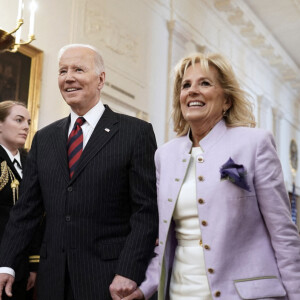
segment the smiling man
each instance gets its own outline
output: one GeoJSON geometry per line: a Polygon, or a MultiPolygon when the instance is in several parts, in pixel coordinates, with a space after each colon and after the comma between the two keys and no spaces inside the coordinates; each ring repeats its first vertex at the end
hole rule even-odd
{"type": "MultiPolygon", "coordinates": [[[[95,48],[88,45],[74,44],[63,47],[59,53],[59,66],[58,83],[62,96],[71,109],[70,116],[47,126],[36,133],[28,159],[28,167],[24,175],[24,182],[22,195],[11,216],[0,250],[0,266],[12,267],[17,256],[27,246],[38,223],[37,217],[44,207],[46,214],[46,225],[41,252],[38,283],[38,298],[43,300],[84,299],[118,300],[133,292],[143,280],[146,268],[153,251],[157,234],[157,214],[154,157],[156,146],[155,136],[151,125],[135,118],[115,113],[101,103],[100,94],[105,82],[104,64],[101,56],[95,48]]],[[[0,291],[5,287],[5,292],[9,295],[13,279],[12,275],[0,274],[0,291]]]]}

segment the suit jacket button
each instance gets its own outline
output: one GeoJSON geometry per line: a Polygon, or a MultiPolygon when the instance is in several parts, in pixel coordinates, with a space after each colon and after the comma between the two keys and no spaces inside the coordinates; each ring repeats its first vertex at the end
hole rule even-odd
{"type": "Polygon", "coordinates": [[[71,186],[67,188],[67,190],[68,192],[72,192],[72,187],[71,186]]]}
{"type": "Polygon", "coordinates": [[[202,221],[201,223],[203,226],[207,226],[207,222],[206,221],[202,221]]]}
{"type": "Polygon", "coordinates": [[[65,218],[66,222],[70,222],[71,220],[71,216],[66,216],[65,218]]]}
{"type": "Polygon", "coordinates": [[[204,177],[203,176],[199,176],[198,179],[200,181],[204,181],[204,177]]]}
{"type": "Polygon", "coordinates": [[[220,291],[216,291],[215,293],[215,297],[220,297],[221,296],[221,292],[220,291]]]}
{"type": "Polygon", "coordinates": [[[208,268],[208,272],[211,274],[215,273],[214,272],[214,269],[210,268],[208,268]]]}
{"type": "Polygon", "coordinates": [[[203,163],[204,162],[204,158],[201,156],[198,157],[198,162],[203,163]]]}

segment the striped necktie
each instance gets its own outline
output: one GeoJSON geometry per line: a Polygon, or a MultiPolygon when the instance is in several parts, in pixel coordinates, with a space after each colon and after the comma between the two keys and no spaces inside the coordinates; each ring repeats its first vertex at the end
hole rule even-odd
{"type": "Polygon", "coordinates": [[[86,120],[82,117],[78,117],[70,134],[68,140],[67,146],[68,154],[70,178],[73,176],[75,169],[78,164],[83,148],[83,134],[81,126],[82,126],[85,121],[86,120]]]}

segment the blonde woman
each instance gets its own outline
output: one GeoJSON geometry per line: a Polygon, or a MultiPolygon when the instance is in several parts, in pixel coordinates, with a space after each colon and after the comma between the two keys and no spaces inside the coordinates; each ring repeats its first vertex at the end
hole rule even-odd
{"type": "Polygon", "coordinates": [[[272,135],[265,130],[253,128],[255,124],[250,103],[239,85],[231,66],[224,57],[218,54],[205,54],[198,53],[186,57],[180,61],[175,70],[174,96],[173,100],[174,114],[174,129],[178,136],[158,149],[155,156],[159,213],[159,245],[156,250],[158,254],[149,265],[145,282],[130,296],[123,300],[148,298],[154,293],[159,282],[159,299],[182,300],[203,300],[220,299],[229,300],[252,299],[300,300],[300,241],[296,226],[291,222],[290,205],[284,183],[281,166],[276,153],[275,145],[272,135]]]}

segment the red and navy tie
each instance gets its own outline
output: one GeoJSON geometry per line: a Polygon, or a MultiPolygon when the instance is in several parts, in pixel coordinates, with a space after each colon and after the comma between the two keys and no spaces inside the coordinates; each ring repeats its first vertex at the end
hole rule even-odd
{"type": "Polygon", "coordinates": [[[67,147],[68,151],[69,169],[70,179],[73,175],[76,167],[79,161],[80,156],[81,156],[83,148],[83,134],[81,126],[82,126],[85,121],[86,120],[82,117],[78,117],[70,134],[68,140],[67,147]]]}

